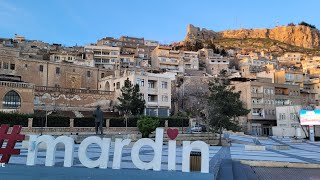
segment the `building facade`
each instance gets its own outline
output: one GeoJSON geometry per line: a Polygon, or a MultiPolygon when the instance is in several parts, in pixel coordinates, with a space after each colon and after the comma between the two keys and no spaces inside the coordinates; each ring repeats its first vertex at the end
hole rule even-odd
{"type": "Polygon", "coordinates": [[[241,92],[240,98],[244,103],[244,107],[251,110],[247,116],[247,120],[244,122],[240,122],[243,127],[246,128],[247,133],[258,135],[272,135],[272,126],[276,126],[276,107],[281,106],[299,105],[301,100],[300,99],[300,88],[298,85],[276,84],[271,82],[271,79],[259,79],[255,81],[238,82],[234,81],[232,83],[234,86],[236,92],[241,92]]]}
{"type": "Polygon", "coordinates": [[[106,77],[102,79],[99,83],[102,90],[110,91],[114,91],[115,95],[114,100],[117,101],[117,98],[121,96],[121,89],[124,85],[126,79],[130,80],[132,84],[138,84],[140,87],[140,92],[142,93],[146,103],[145,115],[168,117],[170,112],[171,106],[171,78],[164,74],[159,74],[143,72],[127,71],[122,76],[118,75],[106,77]]]}

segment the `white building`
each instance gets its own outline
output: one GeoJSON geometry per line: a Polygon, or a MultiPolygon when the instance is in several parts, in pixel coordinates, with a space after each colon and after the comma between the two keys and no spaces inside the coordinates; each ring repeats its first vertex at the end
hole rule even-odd
{"type": "Polygon", "coordinates": [[[119,59],[120,53],[120,48],[118,47],[100,46],[85,46],[84,49],[85,53],[92,53],[91,59],[94,63],[95,67],[99,67],[107,69],[119,69],[120,67],[120,57],[119,59]]]}
{"type": "Polygon", "coordinates": [[[274,136],[285,137],[300,137],[304,138],[305,136],[299,124],[299,113],[301,109],[301,108],[300,104],[296,106],[277,106],[276,108],[276,112],[277,126],[272,127],[273,134],[274,136]]]}
{"type": "Polygon", "coordinates": [[[99,83],[100,90],[115,91],[115,101],[121,94],[121,89],[124,84],[128,77],[132,84],[138,84],[140,87],[140,91],[143,95],[146,103],[145,115],[166,117],[169,116],[170,111],[171,107],[171,74],[157,74],[153,73],[141,72],[129,71],[131,72],[126,72],[121,76],[111,76],[103,78],[99,83]]]}

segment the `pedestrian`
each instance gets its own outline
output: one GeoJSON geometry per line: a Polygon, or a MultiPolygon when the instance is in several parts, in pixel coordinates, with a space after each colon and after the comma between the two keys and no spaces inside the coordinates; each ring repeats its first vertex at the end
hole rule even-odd
{"type": "Polygon", "coordinates": [[[93,112],[93,116],[95,117],[95,130],[97,135],[98,133],[98,126],[99,128],[102,136],[103,133],[103,129],[102,126],[104,117],[103,112],[102,110],[101,112],[100,106],[99,104],[93,112]]]}

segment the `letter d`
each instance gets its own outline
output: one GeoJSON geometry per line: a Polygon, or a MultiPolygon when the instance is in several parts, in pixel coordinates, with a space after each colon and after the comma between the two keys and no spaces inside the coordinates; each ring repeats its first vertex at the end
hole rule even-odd
{"type": "Polygon", "coordinates": [[[163,129],[161,128],[157,128],[156,131],[156,137],[155,142],[152,140],[148,138],[144,138],[139,140],[134,144],[132,148],[131,155],[132,161],[137,168],[144,170],[148,170],[153,168],[154,171],[160,171],[161,169],[162,146],[163,144],[163,129]],[[142,162],[139,156],[139,152],[142,146],[148,146],[152,147],[154,151],[154,155],[153,160],[149,162],[142,162]]]}

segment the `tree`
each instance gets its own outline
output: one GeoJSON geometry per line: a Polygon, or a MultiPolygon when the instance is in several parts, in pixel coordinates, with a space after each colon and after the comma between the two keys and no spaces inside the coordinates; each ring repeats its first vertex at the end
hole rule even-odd
{"type": "Polygon", "coordinates": [[[225,56],[227,55],[227,53],[223,48],[220,53],[220,55],[225,56]]]}
{"type": "Polygon", "coordinates": [[[145,99],[144,101],[143,96],[140,92],[139,86],[138,84],[134,85],[133,86],[131,82],[128,77],[124,85],[121,89],[121,96],[117,98],[119,102],[119,106],[118,104],[116,107],[119,111],[123,113],[126,123],[126,129],[127,127],[127,121],[129,116],[132,115],[141,115],[143,112],[145,108],[145,99]]]}
{"type": "Polygon", "coordinates": [[[227,78],[226,74],[226,70],[222,70],[218,76],[213,81],[209,82],[209,88],[210,94],[208,98],[208,116],[209,124],[214,130],[218,130],[220,135],[219,138],[219,145],[221,145],[221,141],[222,131],[224,128],[230,130],[238,130],[239,128],[236,122],[232,121],[235,117],[247,115],[251,111],[244,108],[242,103],[240,99],[240,92],[234,92],[234,87],[230,85],[230,81],[227,78]]]}
{"type": "Polygon", "coordinates": [[[137,125],[139,130],[142,134],[143,139],[144,138],[148,138],[151,133],[159,126],[159,120],[158,118],[150,117],[142,117],[142,118],[138,120],[137,125]]]}
{"type": "Polygon", "coordinates": [[[303,21],[298,24],[300,25],[307,26],[308,27],[316,29],[316,26],[314,25],[312,25],[303,21]]]}

